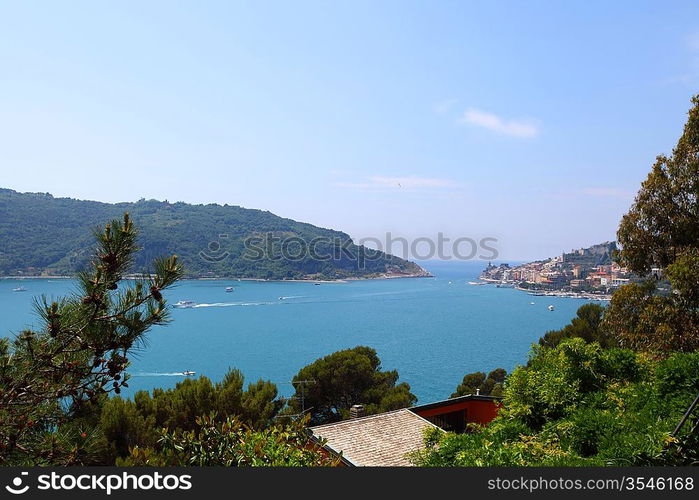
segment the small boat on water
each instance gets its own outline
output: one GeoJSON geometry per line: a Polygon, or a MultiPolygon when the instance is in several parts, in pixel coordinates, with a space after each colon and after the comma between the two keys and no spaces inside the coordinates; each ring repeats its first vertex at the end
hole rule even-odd
{"type": "Polygon", "coordinates": [[[233,292],[234,290],[234,288],[232,287],[226,287],[225,291],[228,293],[233,292]]]}
{"type": "Polygon", "coordinates": [[[535,302],[530,302],[530,305],[535,305],[535,302]]]}
{"type": "Polygon", "coordinates": [[[16,288],[13,288],[12,292],[23,292],[28,290],[25,287],[21,286],[16,288]]]}
{"type": "Polygon", "coordinates": [[[197,305],[196,304],[195,302],[191,301],[179,301],[172,306],[175,308],[192,308],[197,305]]]}
{"type": "Polygon", "coordinates": [[[549,311],[554,311],[554,307],[553,305],[549,305],[548,308],[549,311]]]}
{"type": "Polygon", "coordinates": [[[182,375],[187,376],[191,376],[195,375],[196,372],[195,371],[191,371],[187,370],[182,372],[182,375]]]}
{"type": "Polygon", "coordinates": [[[479,282],[469,281],[468,284],[471,285],[477,286],[481,286],[487,284],[484,282],[479,282]]]}

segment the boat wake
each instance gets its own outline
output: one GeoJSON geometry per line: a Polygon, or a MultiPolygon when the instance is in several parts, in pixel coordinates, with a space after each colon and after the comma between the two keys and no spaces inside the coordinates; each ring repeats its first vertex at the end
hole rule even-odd
{"type": "Polygon", "coordinates": [[[133,377],[180,377],[186,375],[182,372],[138,372],[140,373],[135,373],[129,374],[133,377]]]}
{"type": "Polygon", "coordinates": [[[271,305],[276,303],[274,302],[223,302],[219,303],[203,303],[192,306],[192,308],[198,308],[221,307],[233,307],[240,306],[238,307],[250,306],[254,306],[271,305]]]}

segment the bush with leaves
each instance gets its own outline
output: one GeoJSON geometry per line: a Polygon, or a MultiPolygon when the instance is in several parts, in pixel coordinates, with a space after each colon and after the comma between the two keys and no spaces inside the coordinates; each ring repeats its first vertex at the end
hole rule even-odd
{"type": "Polygon", "coordinates": [[[610,381],[616,379],[616,365],[607,360],[622,356],[617,349],[604,350],[596,343],[588,344],[580,338],[572,338],[562,342],[555,348],[546,348],[534,345],[527,367],[517,367],[508,379],[504,411],[509,417],[518,419],[534,429],[541,428],[546,422],[564,417],[577,407],[588,393],[601,389],[610,381]]]}
{"type": "Polygon", "coordinates": [[[545,466],[592,465],[598,465],[593,461],[585,459],[563,449],[555,436],[537,436],[520,422],[498,419],[486,427],[471,424],[469,433],[460,434],[446,433],[437,430],[427,431],[425,438],[426,448],[410,454],[411,461],[418,466],[427,467],[455,467],[524,466],[530,465],[545,466]]]}
{"type": "Polygon", "coordinates": [[[283,467],[335,466],[340,464],[339,457],[328,454],[321,446],[325,443],[313,441],[305,426],[308,420],[300,420],[268,427],[262,430],[255,430],[242,423],[237,419],[229,417],[222,421],[214,416],[197,417],[196,430],[188,431],[163,431],[158,442],[160,450],[134,448],[129,458],[118,463],[122,465],[151,466],[219,466],[236,467],[269,466],[283,467]]]}
{"type": "Polygon", "coordinates": [[[686,409],[699,391],[699,353],[676,353],[661,361],[624,349],[603,349],[596,343],[587,344],[581,339],[567,339],[554,348],[535,346],[529,365],[515,369],[508,379],[503,408],[496,419],[487,427],[473,426],[467,434],[437,433],[428,437],[425,449],[413,456],[415,464],[429,466],[491,466],[514,465],[551,466],[608,465],[691,465],[699,460],[697,436],[690,431],[698,423],[695,416],[677,436],[670,435],[686,409]]]}

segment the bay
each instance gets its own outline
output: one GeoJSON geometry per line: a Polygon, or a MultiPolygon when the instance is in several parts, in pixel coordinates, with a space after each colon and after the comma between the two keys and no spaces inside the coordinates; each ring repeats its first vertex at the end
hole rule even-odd
{"type": "MultiPolygon", "coordinates": [[[[146,346],[131,357],[129,389],[123,393],[130,397],[138,390],[172,387],[184,378],[182,371],[191,370],[218,382],[230,367],[240,368],[249,383],[263,377],[276,383],[281,394],[287,396],[294,392],[290,381],[299,369],[318,358],[339,350],[363,344],[377,349],[384,369],[396,369],[422,403],[448,398],[466,373],[503,367],[509,371],[518,364],[525,363],[530,346],[548,330],[561,328],[573,318],[578,307],[587,302],[581,299],[533,296],[513,289],[469,285],[485,267],[483,262],[420,262],[435,278],[416,278],[348,281],[340,283],[268,282],[225,280],[190,280],[181,282],[166,295],[171,304],[181,300],[194,301],[197,307],[172,310],[172,323],[149,332],[146,346]],[[227,294],[225,287],[233,287],[234,291],[227,294]]],[[[0,280],[0,335],[8,336],[39,323],[32,310],[33,298],[42,294],[57,298],[75,289],[72,280],[42,279],[0,280]],[[26,287],[26,292],[12,292],[18,286],[26,287]]]]}

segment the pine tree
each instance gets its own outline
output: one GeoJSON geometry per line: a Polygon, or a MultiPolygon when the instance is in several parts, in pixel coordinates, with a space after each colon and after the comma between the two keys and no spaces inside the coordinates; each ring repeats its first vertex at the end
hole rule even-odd
{"type": "Polygon", "coordinates": [[[89,462],[94,433],[69,424],[71,418],[109,393],[119,394],[122,387],[129,387],[125,373],[131,351],[143,344],[146,332],[153,326],[168,322],[168,313],[162,292],[182,277],[182,269],[175,256],[156,260],[153,265],[153,273],[131,283],[124,282],[137,250],[137,231],[126,213],[122,221],[113,220],[100,232],[96,232],[97,246],[90,268],[77,276],[77,293],[51,302],[45,297],[36,301],[35,308],[42,322],[41,329],[23,331],[12,340],[0,338],[0,463],[29,465],[38,464],[71,465],[89,462]]]}

